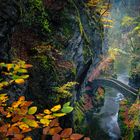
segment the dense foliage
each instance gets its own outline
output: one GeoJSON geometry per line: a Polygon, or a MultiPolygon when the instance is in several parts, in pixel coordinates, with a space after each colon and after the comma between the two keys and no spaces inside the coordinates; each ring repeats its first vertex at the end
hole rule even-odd
{"type": "MultiPolygon", "coordinates": [[[[62,105],[64,106],[58,105],[53,106],[50,110],[46,109],[41,113],[36,114],[37,110],[37,106],[30,106],[34,103],[31,101],[26,101],[24,96],[20,96],[17,101],[13,101],[11,105],[7,104],[8,98],[7,94],[5,93],[1,93],[0,96],[0,138],[6,140],[11,138],[13,140],[20,140],[24,138],[24,140],[31,140],[32,138],[24,134],[31,131],[34,129],[38,128],[43,127],[43,136],[49,135],[53,135],[53,139],[64,139],[62,138],[78,139],[76,140],[83,138],[83,135],[75,133],[72,133],[72,128],[67,128],[63,130],[60,126],[58,122],[58,118],[64,116],[69,113],[74,109],[70,105],[70,101],[62,105]]],[[[0,90],[2,90],[8,86],[12,86],[14,83],[22,85],[26,82],[24,79],[28,79],[29,75],[22,75],[20,74],[29,72],[25,69],[32,67],[32,65],[28,64],[27,63],[26,65],[24,61],[18,61],[20,62],[16,62],[9,64],[1,63],[0,65],[1,70],[6,67],[6,70],[1,72],[3,75],[8,77],[5,79],[1,79],[1,88],[0,90]]],[[[71,86],[76,85],[74,84],[76,83],[73,82],[69,83],[64,85],[64,86],[57,88],[58,92],[68,94],[70,94],[69,90],[71,86]]],[[[85,137],[85,140],[90,139],[85,137]]]]}

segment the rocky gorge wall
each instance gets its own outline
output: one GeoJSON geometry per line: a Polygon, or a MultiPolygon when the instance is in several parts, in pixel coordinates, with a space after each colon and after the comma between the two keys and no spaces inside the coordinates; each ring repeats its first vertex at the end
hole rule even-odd
{"type": "MultiPolygon", "coordinates": [[[[81,101],[83,93],[85,92],[85,87],[87,79],[90,74],[92,70],[100,60],[100,56],[102,53],[103,29],[103,25],[98,21],[100,21],[100,15],[87,7],[84,0],[69,1],[62,5],[61,2],[55,1],[57,3],[53,3],[48,7],[46,6],[48,12],[49,20],[51,27],[51,33],[45,34],[39,28],[29,27],[22,22],[21,7],[20,2],[15,0],[9,1],[1,0],[0,17],[0,42],[1,46],[0,51],[0,62],[10,62],[14,60],[22,59],[29,63],[33,65],[33,67],[30,71],[30,78],[28,82],[23,85],[19,87],[14,87],[14,89],[9,90],[9,94],[14,93],[18,93],[11,95],[11,102],[16,99],[17,99],[19,95],[24,95],[28,100],[33,100],[40,110],[46,107],[50,107],[54,104],[62,103],[66,101],[70,100],[75,107],[79,104],[78,100],[81,101]],[[53,89],[53,87],[60,86],[70,81],[76,81],[79,83],[76,87],[72,92],[73,96],[64,98],[60,97],[53,89]]],[[[75,110],[73,114],[71,114],[62,121],[64,127],[74,127],[77,132],[82,132],[87,123],[86,120],[81,120],[86,116],[80,114],[81,110],[75,110]],[[82,116],[80,119],[76,118],[78,114],[82,116]],[[83,121],[86,122],[81,126],[83,121]],[[68,122],[67,124],[64,122],[68,122]]],[[[34,134],[34,138],[37,140],[35,135],[39,135],[39,131],[34,134]]],[[[88,133],[85,129],[85,131],[88,136],[88,133]]],[[[23,2],[24,5],[28,4],[23,2]]]]}

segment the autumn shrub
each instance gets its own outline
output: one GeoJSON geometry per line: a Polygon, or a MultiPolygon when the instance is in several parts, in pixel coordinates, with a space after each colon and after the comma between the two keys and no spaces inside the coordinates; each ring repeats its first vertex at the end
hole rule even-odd
{"type": "Polygon", "coordinates": [[[4,63],[0,63],[0,76],[1,74],[0,83],[0,90],[1,90],[5,87],[6,87],[15,83],[17,84],[21,84],[25,83],[25,80],[29,77],[27,69],[28,68],[32,67],[33,66],[29,64],[25,64],[25,62],[23,61],[15,61],[12,63],[7,63],[9,64],[4,63]]]}
{"type": "Polygon", "coordinates": [[[68,90],[71,90],[73,87],[74,86],[79,83],[76,82],[69,82],[59,87],[54,87],[54,92],[55,90],[58,94],[58,97],[61,98],[65,98],[72,97],[73,96],[71,92],[68,90]]]}
{"type": "Polygon", "coordinates": [[[1,120],[0,125],[0,135],[2,139],[11,138],[13,140],[15,139],[20,140],[24,138],[26,139],[25,137],[25,133],[29,132],[36,128],[42,127],[44,128],[43,133],[44,135],[48,134],[53,135],[61,131],[62,129],[59,125],[57,118],[61,117],[72,111],[74,109],[70,106],[70,102],[65,103],[63,106],[59,105],[57,105],[53,107],[49,110],[50,109],[46,109],[41,113],[35,115],[35,114],[37,111],[37,107],[35,106],[29,107],[31,106],[33,102],[31,101],[25,101],[25,97],[23,96],[19,97],[18,101],[13,102],[11,106],[7,106],[6,101],[8,100],[8,96],[5,94],[0,94],[0,116],[1,120]]]}
{"type": "Polygon", "coordinates": [[[138,97],[137,100],[132,104],[130,103],[126,100],[121,101],[120,114],[120,118],[122,121],[122,126],[121,126],[123,130],[122,131],[123,139],[126,140],[133,140],[135,136],[135,132],[137,133],[140,129],[140,117],[139,119],[140,115],[140,101],[138,97]]]}
{"type": "MultiPolygon", "coordinates": [[[[4,63],[0,63],[1,74],[0,87],[0,139],[5,140],[32,140],[31,136],[27,136],[29,131],[30,132],[34,130],[34,129],[43,128],[42,138],[39,138],[43,140],[45,139],[47,135],[52,136],[52,139],[55,140],[67,139],[72,140],[78,140],[84,138],[84,140],[90,140],[90,138],[86,137],[84,137],[84,135],[76,133],[73,132],[72,128],[65,128],[63,129],[60,125],[59,121],[59,117],[63,117],[69,113],[74,109],[70,106],[70,102],[67,102],[62,105],[59,104],[54,106],[50,109],[44,109],[40,114],[37,107],[38,106],[30,106],[34,103],[31,101],[26,101],[24,96],[21,96],[15,101],[10,104],[8,102],[9,98],[7,94],[6,93],[2,93],[3,89],[14,84],[20,84],[20,85],[24,84],[27,78],[29,77],[27,69],[28,68],[32,67],[32,65],[28,64],[27,64],[23,61],[17,61],[8,64],[4,63]]],[[[76,84],[77,83],[71,82],[61,87],[57,87],[57,91],[61,93],[66,92],[70,94],[68,91],[71,87],[72,86],[76,84]]]]}

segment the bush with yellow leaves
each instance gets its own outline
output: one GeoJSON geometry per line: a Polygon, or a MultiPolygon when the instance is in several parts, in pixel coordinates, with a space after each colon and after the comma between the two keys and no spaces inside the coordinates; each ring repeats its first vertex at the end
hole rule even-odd
{"type": "MultiPolygon", "coordinates": [[[[53,140],[69,139],[70,140],[74,139],[78,140],[83,138],[84,136],[80,134],[74,133],[72,132],[72,128],[68,128],[64,129],[60,127],[60,125],[58,121],[59,117],[62,117],[69,113],[74,109],[70,106],[70,102],[65,103],[62,107],[60,104],[54,106],[50,109],[45,109],[42,113],[38,113],[37,114],[38,110],[37,106],[30,106],[34,103],[31,101],[26,101],[24,96],[20,96],[17,101],[14,101],[11,105],[7,105],[8,97],[9,96],[5,93],[1,93],[4,88],[13,84],[23,84],[28,77],[29,77],[27,69],[28,68],[32,67],[32,65],[28,64],[27,63],[26,65],[24,61],[20,61],[18,62],[14,62],[10,64],[2,63],[0,63],[1,74],[0,87],[0,139],[5,140],[32,140],[31,136],[26,136],[25,134],[35,129],[39,128],[43,128],[42,140],[44,140],[45,139],[47,135],[51,135],[53,140]]],[[[72,86],[76,84],[70,82],[70,83],[63,86],[62,91],[68,90],[72,86]]],[[[90,138],[86,137],[85,136],[84,140],[90,140],[90,138]]]]}

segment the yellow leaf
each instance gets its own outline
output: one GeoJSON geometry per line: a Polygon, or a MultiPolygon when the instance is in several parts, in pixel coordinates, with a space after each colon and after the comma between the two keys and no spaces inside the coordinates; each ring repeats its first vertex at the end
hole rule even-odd
{"type": "Polygon", "coordinates": [[[37,109],[37,107],[35,105],[34,107],[30,107],[28,111],[28,114],[32,115],[36,113],[37,109]]]}
{"type": "Polygon", "coordinates": [[[51,119],[52,119],[56,118],[52,115],[47,115],[42,118],[51,119]]]}
{"type": "Polygon", "coordinates": [[[20,69],[19,65],[15,65],[14,69],[15,71],[19,69],[20,69]]]}
{"type": "Polygon", "coordinates": [[[25,69],[19,69],[18,72],[21,73],[26,73],[29,72],[25,69]]]}
{"type": "Polygon", "coordinates": [[[20,125],[19,124],[19,128],[22,130],[25,130],[30,127],[26,124],[24,123],[20,125]]]}
{"type": "Polygon", "coordinates": [[[25,119],[27,118],[23,119],[23,122],[30,126],[31,127],[33,127],[36,128],[40,126],[38,124],[37,121],[29,119],[25,119]]]}
{"type": "Polygon", "coordinates": [[[0,94],[0,99],[3,103],[4,102],[8,100],[8,98],[7,94],[0,94]]]}
{"type": "Polygon", "coordinates": [[[18,101],[25,101],[25,97],[24,96],[20,96],[18,99],[18,101]]]}
{"type": "Polygon", "coordinates": [[[55,112],[61,109],[61,105],[57,105],[55,106],[50,110],[53,112],[55,112]]]}
{"type": "Polygon", "coordinates": [[[54,113],[53,116],[57,117],[61,117],[66,115],[66,113],[54,113]]]}
{"type": "Polygon", "coordinates": [[[17,79],[16,78],[15,83],[20,84],[24,84],[25,83],[24,79],[17,79]]]}
{"type": "Polygon", "coordinates": [[[48,126],[50,124],[50,120],[49,120],[45,118],[43,119],[41,119],[40,122],[41,123],[45,125],[46,126],[48,126]]]}
{"type": "Polygon", "coordinates": [[[9,84],[9,83],[5,81],[0,84],[3,84],[3,86],[8,86],[9,84]]]}
{"type": "Polygon", "coordinates": [[[32,138],[28,136],[29,137],[24,138],[24,140],[32,140],[32,138]]]}
{"type": "Polygon", "coordinates": [[[24,75],[20,76],[21,79],[25,79],[29,78],[29,75],[24,75]]]}
{"type": "Polygon", "coordinates": [[[11,117],[11,114],[8,112],[6,117],[9,118],[11,117]]]}
{"type": "Polygon", "coordinates": [[[14,108],[17,108],[21,103],[21,102],[16,101],[12,103],[12,107],[14,108]]]}
{"type": "Polygon", "coordinates": [[[44,113],[50,115],[52,112],[50,110],[46,109],[45,108],[44,113]]]}
{"type": "Polygon", "coordinates": [[[10,69],[15,65],[13,64],[7,64],[6,66],[8,71],[10,71],[10,69]]]}

